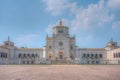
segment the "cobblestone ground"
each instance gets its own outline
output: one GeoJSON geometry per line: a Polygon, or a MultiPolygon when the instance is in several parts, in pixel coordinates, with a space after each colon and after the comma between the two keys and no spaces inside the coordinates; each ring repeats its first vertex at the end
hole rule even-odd
{"type": "Polygon", "coordinates": [[[120,80],[120,65],[0,65],[0,80],[120,80]]]}

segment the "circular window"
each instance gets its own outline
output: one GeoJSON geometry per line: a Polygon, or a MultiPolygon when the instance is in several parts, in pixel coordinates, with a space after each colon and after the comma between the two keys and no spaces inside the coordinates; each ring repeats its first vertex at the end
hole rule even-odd
{"type": "Polygon", "coordinates": [[[63,42],[59,42],[59,46],[63,46],[63,42]]]}

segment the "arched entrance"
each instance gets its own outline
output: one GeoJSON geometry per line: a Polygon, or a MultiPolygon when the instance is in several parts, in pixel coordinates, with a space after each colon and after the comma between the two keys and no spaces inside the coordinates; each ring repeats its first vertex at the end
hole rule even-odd
{"type": "Polygon", "coordinates": [[[63,59],[63,55],[59,55],[59,58],[62,59],[63,59]]]}
{"type": "Polygon", "coordinates": [[[51,59],[52,57],[51,53],[48,54],[48,59],[51,59]]]}
{"type": "Polygon", "coordinates": [[[63,52],[61,50],[59,53],[59,59],[62,60],[63,58],[63,52]]]}

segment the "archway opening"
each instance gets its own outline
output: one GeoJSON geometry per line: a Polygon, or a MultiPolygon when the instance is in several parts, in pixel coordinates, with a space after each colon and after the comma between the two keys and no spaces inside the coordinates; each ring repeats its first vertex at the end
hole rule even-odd
{"type": "Polygon", "coordinates": [[[63,59],[63,52],[59,52],[59,59],[63,59]]]}

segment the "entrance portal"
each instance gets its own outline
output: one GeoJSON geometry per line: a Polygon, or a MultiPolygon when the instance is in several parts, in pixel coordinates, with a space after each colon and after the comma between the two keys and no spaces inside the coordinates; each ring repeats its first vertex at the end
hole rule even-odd
{"type": "Polygon", "coordinates": [[[63,55],[59,55],[59,58],[62,59],[63,59],[63,55]]]}
{"type": "Polygon", "coordinates": [[[63,52],[59,52],[59,58],[60,60],[63,59],[63,52]]]}

